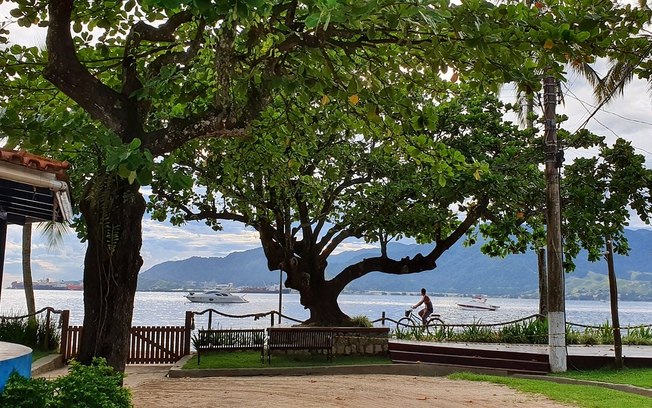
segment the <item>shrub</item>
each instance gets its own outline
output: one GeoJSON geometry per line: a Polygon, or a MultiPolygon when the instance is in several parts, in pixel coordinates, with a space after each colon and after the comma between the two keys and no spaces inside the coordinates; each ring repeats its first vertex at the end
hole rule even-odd
{"type": "Polygon", "coordinates": [[[33,379],[26,379],[15,373],[10,376],[4,391],[0,396],[0,407],[33,407],[54,408],[75,407],[98,408],[132,408],[130,391],[122,387],[124,374],[119,372],[108,366],[105,359],[95,358],[90,366],[85,366],[75,361],[71,361],[69,374],[52,380],[46,380],[41,378],[33,379]]]}
{"type": "Polygon", "coordinates": [[[0,407],[26,408],[41,407],[55,407],[53,400],[54,390],[52,382],[43,378],[29,379],[22,376],[14,371],[10,376],[0,397],[0,407]]]}
{"type": "Polygon", "coordinates": [[[57,350],[59,343],[59,334],[55,323],[51,321],[49,327],[44,319],[38,318],[9,318],[5,317],[0,320],[0,341],[10,342],[24,345],[34,349],[45,351],[57,350]]]}
{"type": "Polygon", "coordinates": [[[491,327],[483,326],[481,322],[479,321],[464,327],[462,331],[455,334],[454,341],[479,342],[492,343],[498,341],[498,334],[493,331],[491,327]]]}
{"type": "Polygon", "coordinates": [[[627,334],[622,338],[623,344],[634,345],[652,345],[652,328],[648,327],[635,327],[627,330],[627,334]]]}
{"type": "Polygon", "coordinates": [[[373,327],[372,323],[368,317],[364,315],[359,315],[357,316],[353,316],[351,319],[351,323],[353,327],[373,327]]]}
{"type": "Polygon", "coordinates": [[[548,329],[546,320],[533,319],[528,321],[518,322],[505,326],[499,330],[498,336],[501,342],[508,343],[535,344],[546,344],[548,340],[548,329]]]}

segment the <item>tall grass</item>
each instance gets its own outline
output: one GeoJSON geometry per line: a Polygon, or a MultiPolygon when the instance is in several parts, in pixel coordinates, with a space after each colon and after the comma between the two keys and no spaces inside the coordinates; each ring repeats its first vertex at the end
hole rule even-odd
{"type": "Polygon", "coordinates": [[[24,345],[36,350],[49,351],[58,349],[60,338],[56,325],[51,320],[49,328],[44,318],[18,318],[4,317],[0,319],[0,341],[10,342],[24,345]]]}
{"type": "MultiPolygon", "coordinates": [[[[394,332],[394,336],[398,339],[446,342],[482,342],[522,344],[548,344],[548,327],[547,320],[534,318],[509,324],[484,325],[479,320],[467,325],[439,325],[430,327],[430,334],[421,328],[397,327],[394,332]]],[[[590,345],[613,344],[613,328],[608,321],[598,326],[575,328],[569,324],[566,329],[566,338],[567,344],[581,344],[590,345]]],[[[652,327],[642,327],[621,328],[623,344],[632,345],[652,345],[652,327]]]]}

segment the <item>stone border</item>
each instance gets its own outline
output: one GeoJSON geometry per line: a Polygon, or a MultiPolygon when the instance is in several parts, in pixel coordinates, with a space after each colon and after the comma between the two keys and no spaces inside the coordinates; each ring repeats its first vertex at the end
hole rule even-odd
{"type": "Polygon", "coordinates": [[[45,356],[39,359],[32,363],[31,370],[31,376],[34,377],[45,373],[51,371],[64,367],[63,354],[50,354],[52,355],[45,356]]]}

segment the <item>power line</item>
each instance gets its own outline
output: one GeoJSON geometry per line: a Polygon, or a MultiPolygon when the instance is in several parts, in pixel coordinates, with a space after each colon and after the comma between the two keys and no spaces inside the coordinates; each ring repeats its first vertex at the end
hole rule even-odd
{"type": "MultiPolygon", "coordinates": [[[[647,125],[652,126],[652,122],[629,118],[614,112],[608,111],[598,106],[592,104],[581,99],[571,91],[569,87],[565,83],[564,86],[567,92],[571,97],[579,102],[588,113],[592,112],[587,108],[587,105],[591,107],[596,109],[580,128],[577,129],[576,132],[585,127],[589,120],[593,119],[594,120],[617,137],[625,139],[617,133],[612,129],[594,117],[595,113],[599,110],[611,114],[620,118],[631,122],[643,124],[647,125]]],[[[652,152],[637,146],[631,145],[636,149],[646,153],[652,157],[652,152]]]]}

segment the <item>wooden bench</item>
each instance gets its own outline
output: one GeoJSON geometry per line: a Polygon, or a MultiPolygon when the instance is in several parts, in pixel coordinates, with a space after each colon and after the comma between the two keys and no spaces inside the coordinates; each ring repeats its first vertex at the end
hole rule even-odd
{"type": "Polygon", "coordinates": [[[271,364],[271,355],[274,350],[306,350],[310,351],[317,350],[322,350],[326,351],[327,360],[332,362],[333,348],[333,329],[326,327],[271,327],[267,329],[268,331],[267,347],[268,359],[268,363],[271,364]]]}
{"type": "Polygon", "coordinates": [[[261,362],[264,362],[264,351],[265,333],[264,329],[214,329],[212,330],[199,330],[195,346],[197,351],[197,364],[199,365],[202,352],[215,351],[259,350],[261,354],[261,362]]]}

